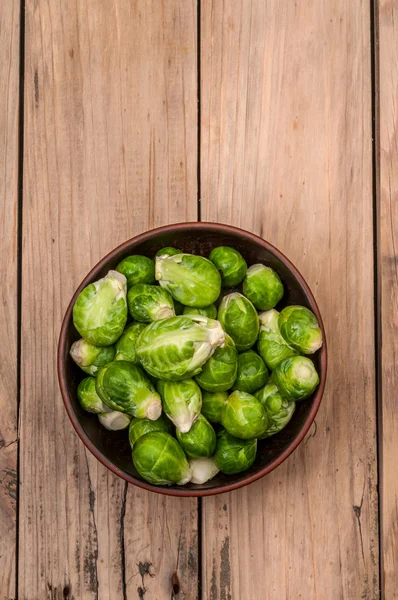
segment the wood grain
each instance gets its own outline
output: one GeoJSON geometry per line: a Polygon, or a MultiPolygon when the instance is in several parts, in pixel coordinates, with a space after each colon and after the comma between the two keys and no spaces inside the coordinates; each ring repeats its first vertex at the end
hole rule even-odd
{"type": "Polygon", "coordinates": [[[180,582],[180,598],[197,598],[197,501],[160,497],[126,485],[106,471],[83,447],[69,424],[58,390],[55,365],[56,347],[61,318],[73,291],[90,267],[117,244],[153,226],[197,217],[197,167],[196,3],[177,0],[164,3],[142,0],[101,3],[90,0],[74,3],[53,0],[26,3],[26,67],[23,240],[21,489],[19,585],[21,599],[84,599],[170,598],[172,574],[176,571],[180,582]]]}
{"type": "Polygon", "coordinates": [[[0,276],[1,283],[0,300],[0,452],[0,598],[15,598],[16,532],[17,464],[18,433],[17,414],[17,272],[18,246],[17,239],[18,217],[18,122],[19,100],[19,49],[20,23],[19,4],[4,0],[0,0],[0,85],[2,92],[0,99],[0,276]]]}
{"type": "Polygon", "coordinates": [[[398,118],[397,108],[398,88],[398,2],[382,0],[379,4],[379,59],[380,71],[379,75],[380,93],[380,218],[379,241],[379,264],[381,303],[381,369],[382,395],[380,440],[382,461],[381,466],[381,521],[383,597],[389,600],[398,599],[398,482],[397,478],[398,432],[397,400],[398,370],[397,364],[398,358],[398,255],[397,251],[398,221],[398,118]]]}
{"type": "Polygon", "coordinates": [[[227,222],[254,231],[277,246],[299,267],[317,297],[329,337],[329,370],[327,390],[314,427],[296,453],[271,475],[243,490],[204,500],[203,562],[205,599],[214,600],[245,598],[328,600],[379,597],[375,419],[375,386],[373,296],[370,23],[369,4],[359,0],[328,2],[265,2],[258,0],[223,2],[203,0],[201,15],[201,187],[203,220],[227,222]]]}

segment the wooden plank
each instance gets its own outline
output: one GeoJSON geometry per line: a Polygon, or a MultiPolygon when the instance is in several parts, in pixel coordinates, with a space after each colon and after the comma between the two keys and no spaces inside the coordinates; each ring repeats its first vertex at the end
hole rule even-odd
{"type": "Polygon", "coordinates": [[[256,232],[280,248],[299,267],[318,299],[329,337],[329,372],[327,389],[315,426],[303,444],[286,463],[264,479],[241,491],[204,500],[203,563],[205,567],[205,597],[211,600],[233,598],[324,599],[379,598],[375,422],[375,392],[373,294],[370,23],[369,4],[359,0],[328,2],[265,2],[258,0],[228,2],[202,1],[201,44],[201,186],[203,219],[227,222],[256,232]]]}
{"type": "Polygon", "coordinates": [[[153,226],[197,217],[197,167],[196,3],[174,0],[160,5],[156,0],[127,2],[100,3],[90,0],[76,3],[51,1],[26,3],[26,70],[23,238],[21,496],[19,583],[21,598],[84,599],[170,598],[172,574],[177,570],[182,598],[195,598],[197,585],[197,509],[196,500],[162,498],[127,485],[107,472],[84,448],[73,431],[63,407],[56,378],[55,355],[61,319],[73,290],[92,265],[117,244],[153,226]]]}
{"type": "Polygon", "coordinates": [[[0,0],[0,82],[2,92],[0,101],[0,278],[2,282],[0,297],[0,438],[0,598],[15,598],[16,534],[17,472],[18,429],[17,414],[17,273],[18,247],[17,239],[18,219],[18,122],[19,100],[19,60],[20,15],[18,3],[0,0]]]}
{"type": "Polygon", "coordinates": [[[398,325],[398,284],[397,280],[398,258],[397,249],[398,223],[398,116],[396,107],[398,90],[398,1],[381,0],[378,4],[379,46],[380,124],[380,211],[379,236],[379,267],[381,302],[381,375],[382,395],[380,439],[381,447],[381,491],[382,589],[383,597],[389,600],[398,599],[398,497],[397,464],[398,447],[397,442],[398,431],[397,400],[398,371],[397,367],[398,347],[397,329],[398,325]]]}

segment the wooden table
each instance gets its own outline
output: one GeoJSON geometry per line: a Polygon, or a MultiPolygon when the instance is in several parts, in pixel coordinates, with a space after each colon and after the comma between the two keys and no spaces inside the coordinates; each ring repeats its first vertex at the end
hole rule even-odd
{"type": "Polygon", "coordinates": [[[358,600],[398,598],[398,273],[398,0],[112,0],[25,0],[0,0],[0,283],[0,600],[131,600],[195,599],[220,600],[358,600]],[[157,225],[197,219],[230,223],[255,232],[279,247],[299,267],[316,295],[327,327],[330,357],[327,390],[314,427],[294,455],[268,477],[238,492],[200,500],[162,497],[125,484],[100,465],[77,439],[65,412],[58,389],[55,360],[60,321],[74,289],[93,264],[120,242],[157,225]]]}

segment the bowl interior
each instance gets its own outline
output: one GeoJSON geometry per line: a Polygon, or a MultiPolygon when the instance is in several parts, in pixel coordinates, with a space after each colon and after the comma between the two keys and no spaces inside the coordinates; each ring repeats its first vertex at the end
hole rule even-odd
{"type": "Polygon", "coordinates": [[[89,283],[105,275],[109,269],[115,268],[122,258],[131,254],[143,254],[152,258],[158,250],[165,246],[174,246],[185,252],[194,253],[207,257],[213,248],[220,245],[229,245],[240,251],[249,265],[261,262],[276,270],[284,283],[285,291],[283,299],[276,308],[280,309],[289,304],[302,304],[313,310],[320,320],[319,311],[311,293],[300,275],[285,258],[274,248],[259,238],[243,231],[218,225],[201,223],[173,226],[151,231],[127,242],[104,258],[89,274],[78,288],[67,311],[60,340],[59,363],[61,388],[69,415],[78,433],[88,447],[104,464],[129,481],[151,490],[182,495],[201,495],[226,491],[258,478],[282,462],[304,435],[312,422],[322,394],[326,372],[326,347],[312,357],[320,376],[321,384],[312,397],[299,403],[291,421],[284,430],[268,439],[259,441],[256,459],[250,470],[235,476],[218,475],[206,484],[200,486],[189,484],[183,488],[176,486],[166,488],[151,485],[143,481],[134,469],[126,430],[118,432],[107,431],[99,423],[97,417],[82,410],[77,400],[76,391],[79,381],[86,376],[74,363],[69,356],[69,347],[79,336],[73,325],[71,308],[78,293],[89,283]]]}

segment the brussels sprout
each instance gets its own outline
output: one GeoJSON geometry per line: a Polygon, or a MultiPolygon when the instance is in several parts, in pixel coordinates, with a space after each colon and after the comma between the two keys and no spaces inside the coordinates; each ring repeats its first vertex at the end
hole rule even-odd
{"type": "Polygon", "coordinates": [[[245,392],[239,391],[234,391],[228,398],[222,409],[221,423],[226,430],[233,436],[243,439],[252,439],[260,437],[266,432],[268,425],[268,419],[264,408],[257,398],[245,392]]]}
{"type": "Polygon", "coordinates": [[[289,402],[287,399],[283,398],[275,384],[271,382],[266,385],[255,393],[255,397],[261,402],[266,412],[268,419],[268,426],[266,431],[260,439],[269,437],[279,432],[288,424],[292,417],[296,407],[295,402],[289,402]]]}
{"type": "Polygon", "coordinates": [[[201,315],[211,319],[216,319],[217,317],[217,309],[214,304],[210,304],[209,306],[203,308],[185,307],[184,306],[183,313],[183,314],[188,316],[191,315],[201,315]]]}
{"type": "Polygon", "coordinates": [[[93,376],[96,376],[99,370],[108,363],[114,360],[115,352],[114,346],[102,347],[98,347],[82,339],[80,339],[72,344],[70,351],[70,355],[76,364],[86,373],[93,376]]]}
{"type": "Polygon", "coordinates": [[[251,302],[246,297],[239,293],[235,292],[225,296],[221,302],[218,312],[218,318],[224,329],[232,338],[238,351],[243,351],[249,349],[255,342],[257,338],[259,330],[259,320],[257,312],[251,302]]]}
{"type": "Polygon", "coordinates": [[[257,448],[257,440],[253,439],[249,440],[239,439],[230,434],[223,429],[218,435],[216,450],[213,459],[219,470],[226,474],[235,474],[243,472],[251,467],[255,459],[257,448]]]}
{"type": "Polygon", "coordinates": [[[107,429],[113,431],[122,430],[127,428],[131,420],[131,416],[127,414],[117,411],[112,411],[110,412],[98,414],[99,422],[107,429]]]}
{"type": "Polygon", "coordinates": [[[216,435],[214,429],[208,421],[203,415],[199,414],[197,419],[193,424],[189,431],[185,433],[180,432],[177,428],[176,436],[181,446],[188,457],[192,458],[209,457],[214,453],[216,445],[216,435]]]}
{"type": "Polygon", "coordinates": [[[98,395],[96,391],[96,381],[94,377],[85,377],[79,384],[77,390],[77,396],[79,401],[82,408],[88,412],[93,413],[104,413],[112,411],[108,406],[103,403],[101,399],[98,395]]]}
{"type": "Polygon", "coordinates": [[[284,359],[297,354],[297,353],[285,340],[280,333],[278,324],[279,312],[274,309],[260,314],[260,331],[258,341],[258,350],[260,355],[263,359],[267,367],[272,370],[284,359]]]}
{"type": "Polygon", "coordinates": [[[179,382],[163,381],[158,383],[158,390],[162,397],[163,401],[163,410],[176,427],[181,433],[185,433],[189,431],[199,415],[202,403],[202,397],[200,387],[191,379],[187,379],[179,382]]]}
{"type": "Polygon", "coordinates": [[[184,453],[178,442],[169,434],[163,431],[156,431],[147,433],[138,439],[134,446],[132,454],[134,466],[139,474],[150,483],[160,485],[170,485],[174,483],[181,485],[188,483],[191,479],[192,473],[184,453]]]}
{"type": "Polygon", "coordinates": [[[145,256],[139,255],[133,255],[125,258],[117,265],[116,270],[124,275],[127,280],[127,287],[129,288],[139,283],[152,284],[155,282],[155,265],[153,260],[145,256]]]}
{"type": "Polygon", "coordinates": [[[183,314],[184,308],[183,304],[182,304],[178,301],[174,299],[173,298],[175,315],[179,315],[178,316],[183,314]]]}
{"type": "Polygon", "coordinates": [[[227,334],[225,334],[225,343],[223,347],[218,348],[203,366],[202,370],[195,378],[198,384],[205,390],[215,392],[224,391],[231,388],[237,376],[238,356],[233,339],[227,334]]]}
{"type": "Polygon", "coordinates": [[[132,449],[139,438],[148,433],[154,431],[165,431],[171,434],[173,433],[173,427],[171,422],[162,414],[156,421],[146,419],[133,418],[131,422],[129,428],[129,441],[132,449]]]}
{"type": "Polygon", "coordinates": [[[144,372],[139,366],[127,361],[114,361],[101,369],[97,377],[96,388],[98,394],[105,404],[114,410],[118,410],[139,418],[147,418],[151,420],[156,420],[160,415],[162,410],[160,397],[156,391],[152,383],[144,372]]]}
{"type": "Polygon", "coordinates": [[[221,423],[221,415],[223,406],[228,398],[228,394],[226,391],[218,392],[212,392],[204,391],[202,395],[202,407],[201,412],[210,422],[215,423],[221,423]]]}
{"type": "Polygon", "coordinates": [[[76,329],[84,339],[94,345],[102,347],[114,344],[122,333],[126,323],[127,317],[126,286],[126,280],[124,276],[116,271],[109,271],[105,277],[85,287],[79,295],[73,307],[73,321],[76,329]]]}
{"type": "Polygon", "coordinates": [[[283,285],[278,274],[271,268],[261,264],[254,264],[248,270],[243,285],[243,292],[251,301],[256,308],[260,310],[271,310],[280,301],[284,293],[283,285]]]}
{"type": "Polygon", "coordinates": [[[219,273],[211,261],[200,256],[184,253],[172,256],[162,256],[156,258],[156,263],[155,276],[159,283],[164,288],[177,300],[186,306],[202,308],[210,305],[218,298],[221,288],[221,278],[219,273]]]}
{"type": "Polygon", "coordinates": [[[171,256],[183,253],[179,250],[173,247],[165,247],[161,249],[156,253],[155,257],[162,256],[171,256]]]}
{"type": "Polygon", "coordinates": [[[307,398],[313,393],[319,382],[319,377],[313,363],[309,358],[300,356],[292,356],[280,362],[272,374],[271,381],[277,385],[282,395],[287,399],[293,401],[299,401],[307,398]]]}
{"type": "Polygon", "coordinates": [[[192,473],[191,483],[198,484],[204,484],[215,476],[219,471],[219,470],[212,458],[201,457],[201,458],[192,459],[188,460],[192,473]]]}
{"type": "Polygon", "coordinates": [[[137,355],[143,367],[153,376],[162,379],[175,381],[190,377],[200,372],[202,366],[218,347],[223,345],[225,341],[225,335],[219,322],[201,316],[191,317],[180,316],[156,321],[147,326],[137,339],[137,355]]]}
{"type": "Polygon", "coordinates": [[[310,310],[303,306],[288,306],[281,311],[278,322],[281,334],[288,343],[299,352],[306,354],[312,354],[318,350],[322,345],[322,333],[315,315],[310,310]]]}
{"type": "Polygon", "coordinates": [[[132,317],[137,321],[149,323],[149,322],[170,317],[175,316],[173,300],[169,293],[160,287],[146,284],[138,284],[131,287],[128,292],[127,297],[129,311],[132,317]]]}
{"type": "Polygon", "coordinates": [[[220,246],[213,249],[209,257],[210,260],[221,273],[222,281],[222,287],[233,287],[239,285],[245,277],[247,269],[247,265],[241,254],[233,248],[226,246],[220,246]]]}
{"type": "Polygon", "coordinates": [[[234,384],[233,389],[242,391],[252,393],[265,385],[269,376],[268,371],[261,357],[255,352],[250,350],[243,353],[238,356],[238,364],[237,377],[234,384]]]}
{"type": "Polygon", "coordinates": [[[116,344],[116,351],[115,360],[122,360],[134,363],[138,363],[136,352],[136,345],[139,334],[145,329],[146,325],[143,323],[136,322],[129,325],[126,328],[116,344]]]}

